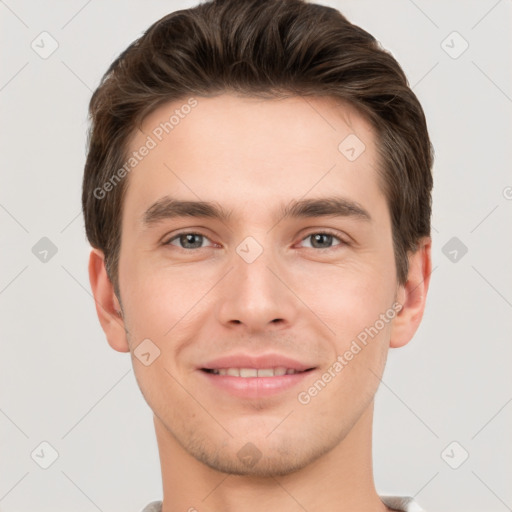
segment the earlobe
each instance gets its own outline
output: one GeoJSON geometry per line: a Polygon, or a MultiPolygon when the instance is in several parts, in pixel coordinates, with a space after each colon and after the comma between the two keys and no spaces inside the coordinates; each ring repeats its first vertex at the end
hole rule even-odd
{"type": "Polygon", "coordinates": [[[409,269],[407,282],[399,287],[397,296],[397,300],[403,307],[393,321],[390,342],[390,347],[395,348],[401,347],[405,345],[410,341],[417,330],[421,321],[425,307],[427,294],[432,270],[431,255],[431,237],[424,237],[418,244],[418,249],[409,255],[409,269]]]}
{"type": "Polygon", "coordinates": [[[89,260],[89,279],[95,302],[95,306],[100,323],[110,345],[115,350],[121,352],[129,352],[129,345],[127,340],[124,322],[121,313],[121,308],[118,300],[114,292],[114,289],[106,271],[103,252],[97,249],[92,249],[89,260]]]}

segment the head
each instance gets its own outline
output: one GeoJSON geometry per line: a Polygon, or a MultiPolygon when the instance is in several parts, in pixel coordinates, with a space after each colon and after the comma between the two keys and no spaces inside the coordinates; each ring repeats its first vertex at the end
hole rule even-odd
{"type": "Polygon", "coordinates": [[[334,9],[298,0],[221,0],[174,12],[155,23],[117,58],[107,71],[90,102],[91,125],[82,200],[88,239],[93,247],[89,268],[98,314],[110,345],[118,351],[131,351],[139,387],[160,422],[186,451],[212,468],[242,474],[282,474],[303,467],[341,442],[371,406],[389,349],[409,342],[421,321],[430,274],[430,226],[433,153],[422,109],[397,61],[368,33],[351,23],[334,9]],[[276,394],[255,393],[247,401],[209,385],[215,359],[240,354],[257,357],[282,355],[307,367],[299,383],[276,394]],[[257,447],[261,457],[255,465],[246,465],[238,453],[246,446],[257,447]],[[136,352],[139,346],[152,353],[143,365],[136,352]],[[294,413],[271,435],[267,434],[294,408],[294,413]]]}

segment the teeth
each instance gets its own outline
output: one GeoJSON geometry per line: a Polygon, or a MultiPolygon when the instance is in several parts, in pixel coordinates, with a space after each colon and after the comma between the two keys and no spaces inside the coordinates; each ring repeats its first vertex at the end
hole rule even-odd
{"type": "Polygon", "coordinates": [[[258,371],[257,369],[249,368],[241,368],[240,371],[240,377],[257,377],[258,375],[258,371]]]}
{"type": "Polygon", "coordinates": [[[257,369],[253,368],[233,368],[213,369],[211,373],[218,375],[224,375],[240,377],[244,378],[265,377],[281,376],[286,375],[291,375],[299,372],[293,369],[288,369],[284,367],[278,367],[274,368],[257,369]]]}
{"type": "Polygon", "coordinates": [[[257,372],[258,377],[271,377],[275,375],[275,371],[273,369],[269,368],[270,369],[258,369],[257,372]]]}

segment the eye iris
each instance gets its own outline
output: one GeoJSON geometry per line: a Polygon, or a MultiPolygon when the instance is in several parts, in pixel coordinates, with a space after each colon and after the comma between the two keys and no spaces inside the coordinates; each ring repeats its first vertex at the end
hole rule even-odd
{"type": "Polygon", "coordinates": [[[322,245],[322,241],[325,243],[323,244],[327,243],[332,242],[332,240],[333,236],[328,234],[323,233],[319,233],[312,236],[312,245],[313,247],[317,247],[316,243],[320,242],[320,248],[326,248],[322,245]]]}
{"type": "Polygon", "coordinates": [[[183,246],[187,248],[192,248],[189,246],[187,246],[187,244],[191,244],[193,249],[194,248],[201,247],[202,243],[202,235],[195,234],[191,233],[187,234],[180,235],[180,242],[183,246]],[[196,238],[197,239],[195,243],[194,242],[194,238],[196,238]]]}

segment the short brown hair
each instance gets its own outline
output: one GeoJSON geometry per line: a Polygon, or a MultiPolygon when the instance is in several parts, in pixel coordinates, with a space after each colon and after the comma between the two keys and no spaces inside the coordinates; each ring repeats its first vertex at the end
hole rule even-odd
{"type": "Polygon", "coordinates": [[[379,172],[390,211],[398,283],[405,283],[408,272],[408,252],[416,250],[419,239],[430,234],[433,149],[430,142],[423,110],[399,64],[372,35],[350,22],[336,9],[299,0],[210,0],[190,9],[175,11],[156,22],[112,63],[92,97],[89,106],[91,124],[88,136],[88,152],[83,180],[82,203],[87,237],[92,246],[104,252],[107,272],[119,298],[118,265],[121,237],[121,218],[127,178],[114,185],[105,201],[97,192],[126,161],[128,141],[145,117],[162,104],[195,96],[211,97],[226,92],[266,98],[281,98],[295,96],[328,96],[351,103],[375,128],[380,159],[379,172]]]}

